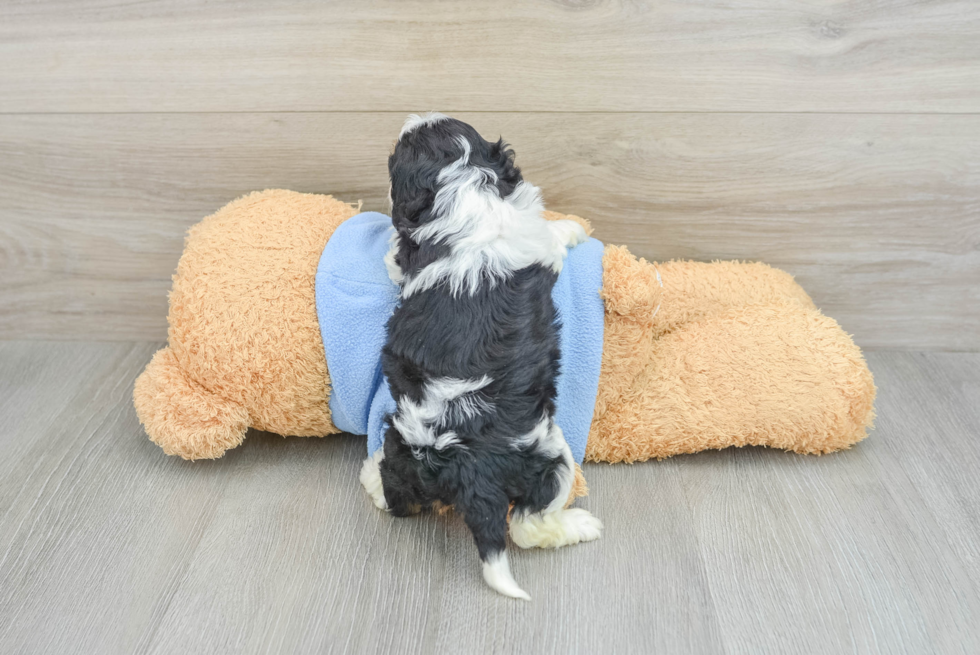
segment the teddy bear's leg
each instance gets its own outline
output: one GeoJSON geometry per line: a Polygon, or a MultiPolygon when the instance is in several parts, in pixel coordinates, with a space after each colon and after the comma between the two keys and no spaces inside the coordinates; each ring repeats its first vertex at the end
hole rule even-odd
{"type": "Polygon", "coordinates": [[[190,460],[219,458],[228,448],[233,448],[242,442],[249,425],[248,413],[241,405],[215,395],[186,376],[168,346],[156,353],[145,370],[136,380],[134,391],[134,402],[138,416],[151,440],[161,446],[168,455],[177,455],[190,460]]]}
{"type": "Polygon", "coordinates": [[[620,398],[634,387],[636,379],[648,363],[655,338],[662,330],[659,326],[664,291],[662,280],[654,266],[632,255],[625,246],[606,246],[603,257],[603,286],[601,293],[605,307],[603,346],[599,385],[594,413],[594,420],[604,414],[608,405],[620,398]]]}
{"type": "Polygon", "coordinates": [[[799,284],[787,273],[762,263],[669,261],[665,263],[647,264],[656,268],[661,277],[663,286],[662,310],[657,314],[655,327],[658,335],[672,331],[684,325],[730,309],[755,305],[794,304],[813,310],[813,302],[799,284]]]}
{"type": "Polygon", "coordinates": [[[864,438],[873,418],[874,382],[860,351],[835,321],[796,302],[779,305],[757,305],[735,308],[681,327],[653,341],[647,362],[628,390],[608,402],[603,414],[594,419],[585,458],[592,461],[629,462],[734,446],[762,445],[806,453],[825,453],[847,448],[864,438]]]}
{"type": "Polygon", "coordinates": [[[651,263],[633,256],[625,246],[610,246],[605,247],[603,259],[603,296],[607,314],[650,325],[655,337],[683,325],[732,308],[753,305],[790,303],[814,309],[813,301],[788,273],[761,263],[671,261],[663,263],[651,263]]]}

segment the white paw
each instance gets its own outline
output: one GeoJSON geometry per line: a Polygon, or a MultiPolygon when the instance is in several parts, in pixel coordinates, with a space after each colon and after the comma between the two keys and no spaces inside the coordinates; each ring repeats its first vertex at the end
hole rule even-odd
{"type": "Polygon", "coordinates": [[[586,542],[595,540],[599,538],[604,527],[601,521],[593,515],[587,510],[578,508],[564,510],[566,515],[573,514],[571,517],[566,516],[571,524],[569,531],[577,535],[577,538],[570,543],[586,542]]]}
{"type": "Polygon", "coordinates": [[[585,242],[589,238],[584,228],[580,224],[573,222],[574,226],[571,231],[571,236],[569,240],[569,248],[585,242]]]}
{"type": "Polygon", "coordinates": [[[570,248],[586,241],[588,237],[584,228],[577,222],[567,219],[555,221],[554,225],[560,241],[564,247],[570,248]]]}
{"type": "Polygon", "coordinates": [[[546,548],[555,548],[598,539],[603,528],[602,523],[585,509],[574,508],[556,511],[546,514],[533,514],[522,518],[514,517],[510,525],[510,534],[513,541],[521,548],[541,547],[546,548]]]}
{"type": "Polygon", "coordinates": [[[364,460],[360,473],[359,478],[362,485],[371,497],[375,505],[382,510],[387,510],[387,506],[379,468],[379,465],[384,456],[383,449],[379,448],[373,455],[364,460]]]}

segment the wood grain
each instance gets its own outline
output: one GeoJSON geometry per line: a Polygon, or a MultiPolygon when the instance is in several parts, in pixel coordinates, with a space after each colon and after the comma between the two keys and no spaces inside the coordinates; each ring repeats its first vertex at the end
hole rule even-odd
{"type": "MultiPolygon", "coordinates": [[[[817,303],[867,348],[980,349],[980,116],[753,114],[555,114],[480,113],[459,115],[489,135],[502,134],[513,143],[527,178],[542,187],[549,207],[589,217],[602,241],[628,245],[636,254],[661,261],[672,258],[761,260],[792,272],[817,303]]],[[[0,336],[11,338],[164,339],[167,294],[186,228],[242,193],[272,186],[327,193],[383,211],[387,191],[386,157],[404,116],[390,113],[249,113],[20,116],[0,116],[0,238],[0,336]]]]}
{"type": "MultiPolygon", "coordinates": [[[[974,535],[979,527],[973,469],[980,452],[975,442],[976,423],[969,417],[967,399],[945,379],[946,364],[958,355],[890,352],[868,354],[880,393],[877,404],[878,426],[869,439],[848,452],[817,458],[789,455],[780,458],[761,450],[728,451],[695,456],[685,481],[712,592],[731,600],[717,607],[724,633],[734,637],[731,652],[920,652],[967,653],[976,646],[975,620],[980,614],[980,576],[974,535]],[[937,588],[948,583],[958,591],[948,595],[937,588]],[[758,608],[747,615],[743,607],[758,608]]],[[[964,360],[971,380],[980,379],[980,360],[975,354],[964,360]]]]}
{"type": "Polygon", "coordinates": [[[436,108],[451,111],[713,111],[980,112],[980,5],[971,0],[843,2],[815,0],[596,1],[592,0],[443,2],[368,0],[351,3],[299,0],[267,2],[173,0],[135,3],[10,0],[0,6],[0,112],[265,111],[403,111],[436,108]]]}
{"type": "Polygon", "coordinates": [[[0,613],[0,651],[32,653],[349,653],[547,653],[644,652],[725,653],[971,653],[980,648],[976,624],[980,617],[980,498],[975,482],[980,449],[975,438],[980,390],[980,354],[869,353],[879,387],[878,429],[851,451],[816,458],[753,448],[706,453],[635,465],[586,466],[592,494],[581,501],[607,524],[601,541],[556,551],[510,551],[514,573],[535,599],[529,605],[500,597],[483,585],[471,536],[454,514],[396,519],[375,510],[355,479],[365,445],[362,437],[289,438],[255,432],[221,460],[190,463],[166,457],[143,435],[131,407],[132,382],[159,343],[0,343],[0,613]]]}

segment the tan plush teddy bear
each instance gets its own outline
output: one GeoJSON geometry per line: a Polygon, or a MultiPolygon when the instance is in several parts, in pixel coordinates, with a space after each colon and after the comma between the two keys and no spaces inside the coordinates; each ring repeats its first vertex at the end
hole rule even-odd
{"type": "MultiPolygon", "coordinates": [[[[630,462],[732,446],[762,445],[806,453],[825,453],[848,447],[865,437],[873,418],[874,382],[860,351],[832,318],[824,317],[790,275],[762,264],[726,262],[704,263],[674,261],[657,265],[632,256],[625,247],[606,246],[602,260],[602,297],[605,309],[601,368],[585,461],[630,462]]],[[[293,436],[322,436],[340,432],[332,421],[329,400],[332,389],[315,304],[314,277],[326,243],[341,223],[358,213],[356,208],[328,196],[273,190],[254,193],[230,203],[189,230],[170,294],[168,346],[158,351],[136,382],[133,401],[149,437],[169,454],[189,459],[216,458],[242,442],[249,427],[293,436]]],[[[581,218],[548,213],[548,218],[571,218],[589,227],[581,218]]],[[[574,494],[585,493],[580,476],[574,494]]]]}

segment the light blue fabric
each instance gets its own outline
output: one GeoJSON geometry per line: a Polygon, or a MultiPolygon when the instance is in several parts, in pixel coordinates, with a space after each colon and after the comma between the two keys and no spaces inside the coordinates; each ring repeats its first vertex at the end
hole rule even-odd
{"type": "Polygon", "coordinates": [[[315,279],[316,308],[332,386],[329,402],[333,422],[341,430],[356,434],[369,434],[369,413],[383,379],[380,359],[381,351],[386,342],[386,323],[397,304],[398,287],[389,280],[383,260],[389,246],[390,218],[380,213],[366,212],[350,218],[337,228],[323,250],[315,279]]]}
{"type": "MultiPolygon", "coordinates": [[[[390,218],[374,211],[355,215],[339,226],[326,245],[320,259],[315,281],[316,306],[332,387],[329,403],[334,424],[343,431],[368,435],[368,454],[375,452],[383,444],[385,415],[395,412],[396,406],[381,370],[381,350],[386,341],[386,323],[397,304],[398,287],[389,280],[383,260],[389,246],[390,218]]],[[[602,243],[592,238],[570,250],[552,294],[561,322],[561,372],[557,381],[556,423],[561,427],[576,461],[583,461],[597,393],[602,351],[604,308],[599,292],[602,284],[602,243]]]]}
{"type": "Polygon", "coordinates": [[[551,294],[560,318],[561,369],[557,382],[557,390],[555,422],[562,430],[576,462],[583,462],[597,394],[604,334],[604,304],[599,294],[602,286],[602,259],[604,247],[600,241],[589,237],[587,241],[571,249],[551,294]]]}

